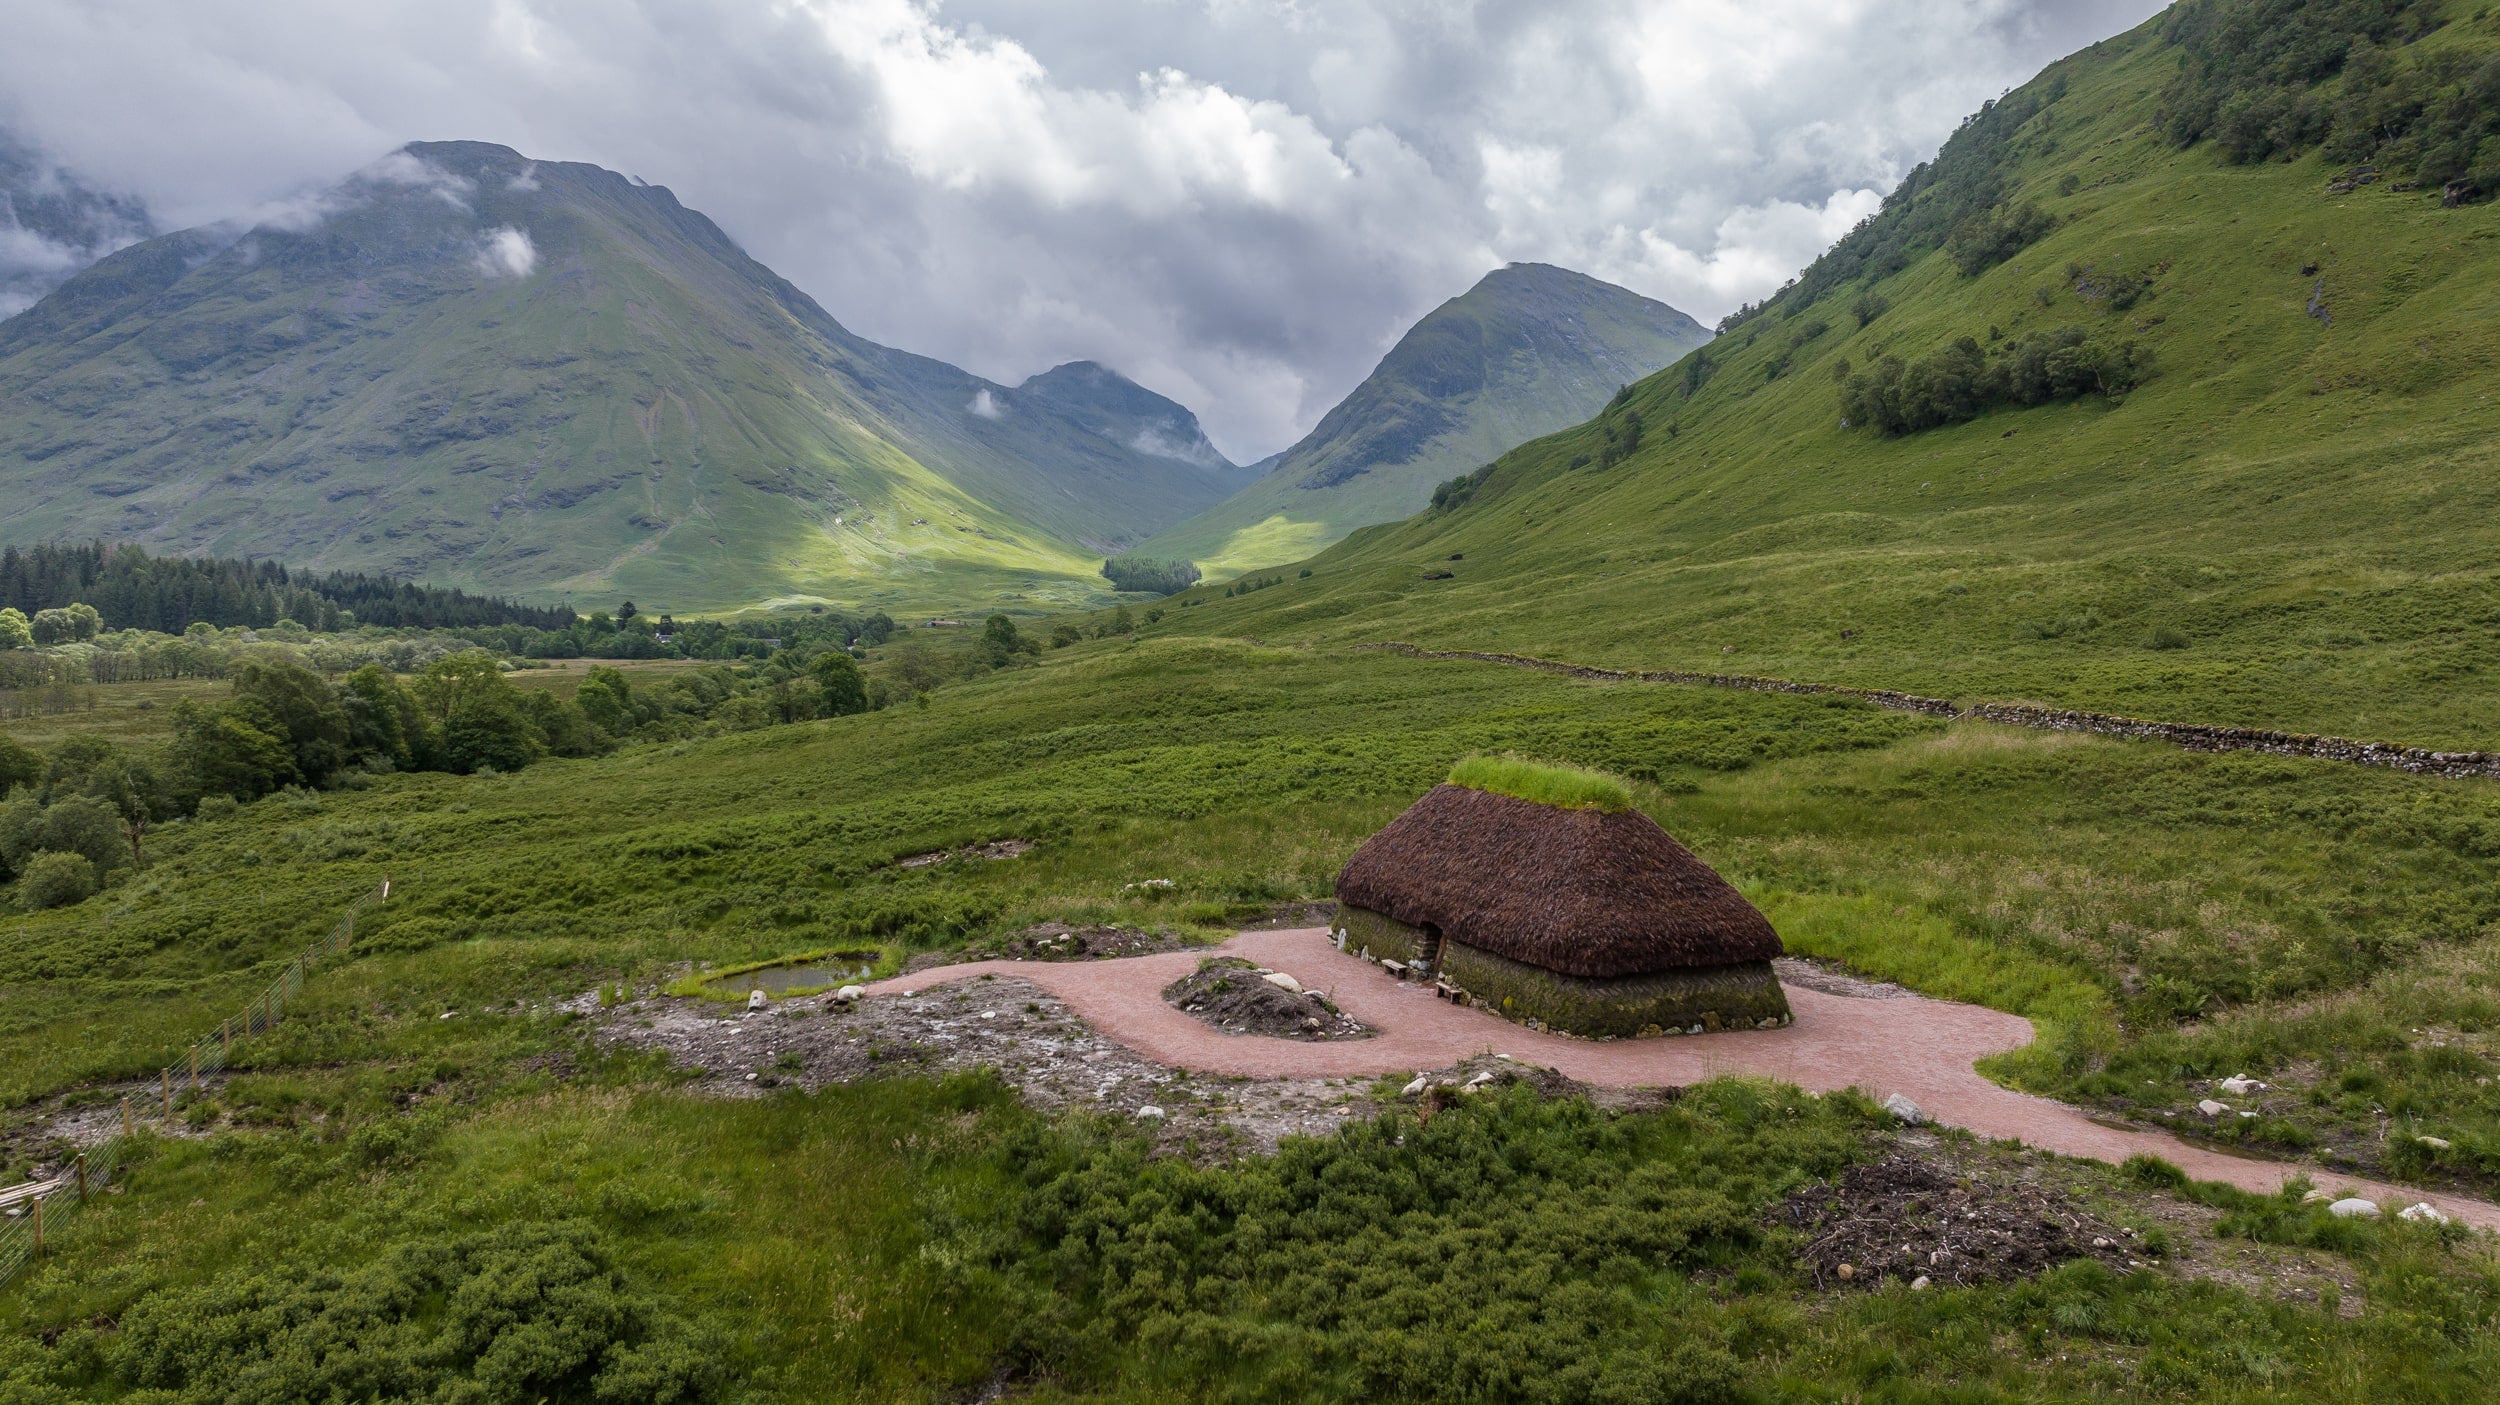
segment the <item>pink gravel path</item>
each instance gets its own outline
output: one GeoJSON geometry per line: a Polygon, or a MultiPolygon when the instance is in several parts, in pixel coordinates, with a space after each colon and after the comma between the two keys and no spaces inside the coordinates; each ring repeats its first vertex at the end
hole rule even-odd
{"type": "Polygon", "coordinates": [[[1324,928],[1244,932],[1216,950],[1289,973],[1380,1033],[1366,1041],[1312,1042],[1223,1033],[1164,1003],[1160,989],[1194,968],[1205,952],[1176,952],[1093,962],[982,961],[943,967],[874,984],[868,991],[884,995],[995,974],[1028,981],[1050,992],[1107,1036],[1166,1066],[1206,1073],[1257,1078],[1359,1077],[1442,1067],[1483,1053],[1503,1053],[1599,1087],[1671,1086],[1727,1074],[1761,1075],[1822,1093],[1856,1086],[1880,1099],[1899,1092],[1940,1122],[2064,1154],[2115,1163],[2139,1152],[2162,1157],[2195,1177],[2269,1194],[2291,1175],[2309,1173],[2322,1189],[2350,1191],[2394,1208],[2424,1200],[2459,1222],[2500,1230],[2500,1206],[2449,1194],[2406,1189],[2285,1162],[2239,1157],[2191,1145],[2166,1134],[2106,1127],[2071,1106],[1999,1087],[1974,1071],[1975,1060],[2029,1044],[2034,1035],[2028,1020],[1976,1006],[1922,998],[1855,998],[1787,986],[1795,1022],[1785,1029],[1595,1042],[1530,1031],[1483,1011],[1463,1008],[1333,947],[1324,928]]]}

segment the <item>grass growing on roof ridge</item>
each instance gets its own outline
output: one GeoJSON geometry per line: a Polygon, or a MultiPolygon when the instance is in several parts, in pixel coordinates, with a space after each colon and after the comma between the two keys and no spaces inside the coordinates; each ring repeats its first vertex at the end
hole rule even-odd
{"type": "Polygon", "coordinates": [[[1634,808],[1630,790],[1622,781],[1606,773],[1586,768],[1530,761],[1513,755],[1476,754],[1461,759],[1449,772],[1447,783],[1566,809],[1594,809],[1607,813],[1617,813],[1634,808]]]}

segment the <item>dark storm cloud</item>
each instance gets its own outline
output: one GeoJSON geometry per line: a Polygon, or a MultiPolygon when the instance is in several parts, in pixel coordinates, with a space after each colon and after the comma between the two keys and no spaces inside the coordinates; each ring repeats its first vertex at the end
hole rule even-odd
{"type": "Polygon", "coordinates": [[[505,142],[537,157],[594,161],[670,186],[862,333],[1009,380],[1069,358],[1098,358],[1199,409],[1218,445],[1245,459],[1282,445],[1335,401],[1411,320],[1503,261],[1534,258],[1573,266],[1669,301],[1706,321],[1771,290],[1860,217],[1969,110],[2063,53],[2147,18],[2156,0],[1638,3],[1633,0],[1131,0],[1131,4],[881,0],[698,4],[632,0],[12,0],[12,43],[0,47],[0,118],[91,179],[145,195],[167,224],[222,218],[301,195],[407,140],[460,137],[505,142]]]}

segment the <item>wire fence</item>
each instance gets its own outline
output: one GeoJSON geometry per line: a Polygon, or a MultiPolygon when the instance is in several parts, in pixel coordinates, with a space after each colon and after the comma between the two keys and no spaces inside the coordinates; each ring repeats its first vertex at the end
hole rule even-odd
{"type": "Polygon", "coordinates": [[[154,1089],[121,1098],[118,1130],[77,1154],[66,1169],[49,1178],[0,1189],[0,1287],[47,1250],[91,1195],[110,1185],[144,1125],[172,1126],[179,1093],[197,1091],[227,1067],[237,1041],[271,1029],[302,990],[309,973],[320,960],[346,950],[354,941],[357,918],[369,907],[386,900],[391,886],[386,877],[376,889],[359,897],[325,935],[292,957],[281,974],[240,1013],[221,1021],[214,1031],[190,1046],[180,1058],[160,1070],[154,1089]]]}

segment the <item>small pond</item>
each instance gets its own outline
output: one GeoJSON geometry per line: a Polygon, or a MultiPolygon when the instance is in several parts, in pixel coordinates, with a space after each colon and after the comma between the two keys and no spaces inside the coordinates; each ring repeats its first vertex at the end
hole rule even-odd
{"type": "Polygon", "coordinates": [[[705,983],[723,993],[741,995],[759,989],[776,998],[793,991],[818,990],[867,979],[883,954],[875,949],[832,953],[801,962],[767,967],[713,977],[705,983]]]}

